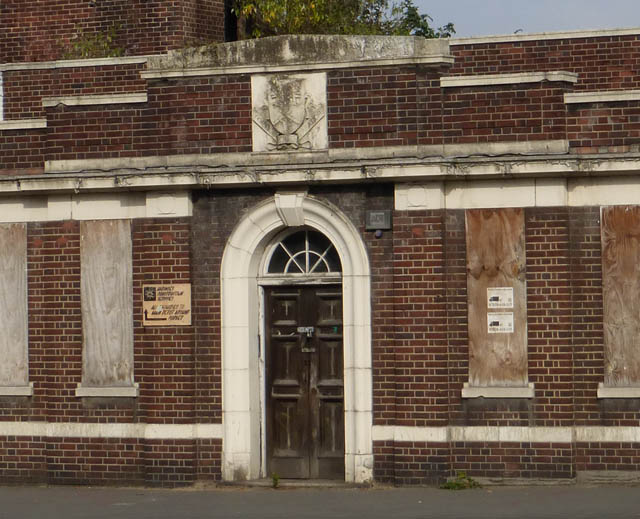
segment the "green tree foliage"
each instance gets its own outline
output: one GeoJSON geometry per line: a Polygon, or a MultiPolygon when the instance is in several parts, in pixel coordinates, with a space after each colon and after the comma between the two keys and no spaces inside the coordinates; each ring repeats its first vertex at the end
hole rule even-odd
{"type": "Polygon", "coordinates": [[[454,25],[450,23],[436,29],[430,25],[432,19],[426,14],[421,14],[411,0],[353,0],[235,0],[234,11],[240,20],[246,23],[245,37],[259,37],[289,34],[337,34],[392,35],[415,35],[429,38],[448,37],[455,33],[454,25]]]}

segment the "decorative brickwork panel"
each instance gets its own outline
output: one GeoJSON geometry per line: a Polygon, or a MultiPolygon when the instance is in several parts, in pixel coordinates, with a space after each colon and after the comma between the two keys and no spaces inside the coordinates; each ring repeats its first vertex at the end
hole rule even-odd
{"type": "Polygon", "coordinates": [[[0,224],[0,321],[2,328],[0,335],[0,357],[3,361],[0,365],[0,386],[27,386],[29,379],[28,360],[27,319],[27,229],[25,224],[0,224]]]}
{"type": "Polygon", "coordinates": [[[601,212],[603,296],[605,365],[604,370],[604,385],[611,387],[639,386],[640,382],[640,352],[637,345],[640,332],[640,277],[637,272],[640,261],[640,206],[613,206],[603,208],[601,212]]]}
{"type": "Polygon", "coordinates": [[[469,385],[477,387],[497,386],[502,387],[521,387],[527,384],[526,279],[526,256],[524,234],[524,211],[520,209],[501,209],[493,210],[484,209],[466,211],[467,279],[469,323],[469,385]]]}

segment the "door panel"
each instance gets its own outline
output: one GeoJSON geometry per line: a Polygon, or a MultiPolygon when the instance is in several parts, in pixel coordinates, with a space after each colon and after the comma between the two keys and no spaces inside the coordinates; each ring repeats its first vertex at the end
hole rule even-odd
{"type": "Polygon", "coordinates": [[[283,478],[344,478],[343,348],[342,343],[342,295],[340,286],[332,287],[293,287],[265,289],[266,326],[267,466],[269,473],[276,473],[283,478]]]}

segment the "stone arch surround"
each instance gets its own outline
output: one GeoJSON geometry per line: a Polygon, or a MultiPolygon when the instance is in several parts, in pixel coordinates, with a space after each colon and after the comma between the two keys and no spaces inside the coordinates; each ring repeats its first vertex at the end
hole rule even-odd
{"type": "Polygon", "coordinates": [[[345,452],[345,481],[361,483],[373,479],[372,424],[372,377],[370,271],[368,258],[364,244],[356,228],[336,207],[301,193],[276,196],[257,205],[245,214],[230,236],[223,256],[221,273],[223,444],[222,475],[223,480],[249,480],[261,477],[261,418],[259,348],[260,319],[258,278],[260,265],[266,247],[277,233],[288,226],[305,225],[324,233],[334,244],[342,261],[343,279],[345,452]]]}

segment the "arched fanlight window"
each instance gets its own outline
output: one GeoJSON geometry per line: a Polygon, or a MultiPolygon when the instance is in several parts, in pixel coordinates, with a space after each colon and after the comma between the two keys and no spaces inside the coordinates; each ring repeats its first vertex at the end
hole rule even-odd
{"type": "Polygon", "coordinates": [[[342,270],[338,254],[333,244],[320,232],[309,229],[305,229],[286,235],[273,244],[267,260],[266,269],[266,274],[295,275],[315,275],[340,274],[342,270]]]}

